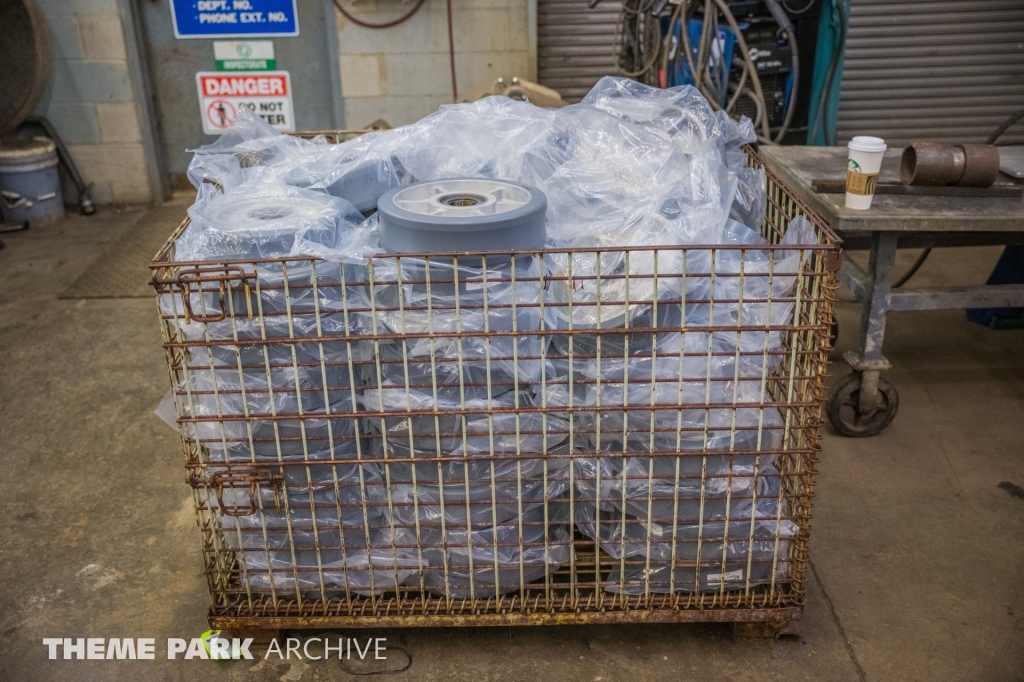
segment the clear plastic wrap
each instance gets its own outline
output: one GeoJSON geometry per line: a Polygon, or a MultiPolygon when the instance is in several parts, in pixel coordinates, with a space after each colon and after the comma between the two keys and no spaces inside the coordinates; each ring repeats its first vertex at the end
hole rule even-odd
{"type": "Polygon", "coordinates": [[[202,191],[196,203],[189,209],[190,225],[176,242],[175,258],[180,261],[227,259],[277,258],[290,256],[317,255],[337,250],[344,242],[346,229],[352,229],[363,223],[363,217],[349,202],[323,193],[289,186],[280,182],[271,174],[263,174],[222,193],[215,190],[202,191]]]}
{"type": "MultiPolygon", "coordinates": [[[[686,324],[692,326],[783,326],[792,319],[795,302],[794,284],[808,252],[799,249],[771,251],[755,248],[768,243],[760,234],[731,219],[726,226],[727,243],[750,245],[750,250],[720,250],[716,256],[712,302],[687,307],[686,324]]],[[[770,375],[782,360],[776,352],[782,347],[782,331],[737,330],[714,332],[715,342],[724,348],[741,351],[741,368],[744,376],[770,375]]],[[[813,224],[801,215],[790,222],[779,244],[796,246],[815,243],[813,224]]]]}
{"type": "MultiPolygon", "coordinates": [[[[642,451],[649,449],[651,429],[656,440],[660,432],[667,431],[673,450],[678,428],[683,429],[683,442],[702,441],[704,431],[731,433],[735,428],[738,438],[743,438],[739,431],[760,427],[766,432],[777,430],[782,421],[775,408],[762,408],[754,406],[770,397],[757,381],[733,381],[732,377],[716,376],[709,382],[675,382],[655,383],[640,381],[635,383],[609,382],[588,385],[586,405],[595,407],[581,420],[585,428],[590,424],[595,434],[598,430],[606,438],[616,439],[624,431],[637,437],[642,451]],[[706,401],[723,407],[673,407],[678,403],[698,405],[706,401]]],[[[595,447],[606,448],[605,444],[594,443],[595,447]]],[[[620,449],[622,441],[615,441],[620,449]]]]}
{"type": "Polygon", "coordinates": [[[229,191],[238,185],[262,174],[264,167],[269,165],[285,169],[301,167],[310,154],[316,154],[317,144],[292,136],[283,135],[252,112],[242,107],[238,112],[232,126],[214,142],[195,150],[186,175],[194,186],[201,191],[208,185],[229,191]]]}
{"type": "MultiPolygon", "coordinates": [[[[250,546],[264,530],[275,532],[304,532],[306,538],[312,538],[314,530],[346,528],[364,529],[368,523],[371,530],[388,525],[386,517],[379,504],[382,490],[380,473],[371,465],[346,464],[338,467],[339,472],[337,486],[333,482],[312,486],[294,485],[287,481],[283,491],[274,489],[270,484],[260,485],[255,493],[245,484],[234,486],[225,484],[211,502],[228,510],[253,511],[239,516],[224,516],[225,531],[254,539],[243,541],[243,546],[250,546]],[[366,517],[362,510],[366,500],[366,517]]],[[[365,542],[349,543],[345,547],[365,548],[365,542]]]]}
{"type": "MultiPolygon", "coordinates": [[[[684,440],[681,451],[689,445],[694,446],[694,454],[637,456],[627,457],[611,455],[598,458],[581,458],[574,461],[574,478],[578,500],[594,500],[599,482],[601,499],[622,499],[623,491],[628,498],[638,497],[645,500],[649,491],[656,496],[673,495],[678,490],[681,494],[690,495],[701,490],[712,495],[723,495],[727,493],[746,494],[752,489],[755,475],[769,475],[775,472],[774,466],[777,456],[773,454],[756,455],[700,454],[699,444],[695,442],[687,444],[684,440]]],[[[729,436],[720,435],[709,440],[709,446],[728,446],[729,436]]],[[[675,442],[665,443],[664,450],[675,450],[675,442]]]]}
{"type": "Polygon", "coordinates": [[[394,139],[395,157],[411,176],[420,181],[460,177],[485,177],[513,180],[522,175],[523,151],[536,145],[546,134],[558,112],[503,97],[488,97],[472,103],[442,106],[438,111],[411,125],[384,133],[394,139]]]}
{"type": "Polygon", "coordinates": [[[416,486],[391,483],[391,500],[395,523],[407,527],[414,527],[418,522],[421,526],[440,532],[443,524],[447,531],[466,527],[467,523],[474,524],[504,522],[515,517],[521,505],[533,506],[545,499],[553,499],[568,489],[566,460],[552,463],[546,485],[542,475],[542,464],[540,460],[519,461],[523,478],[517,480],[516,461],[495,462],[494,484],[490,482],[490,471],[472,483],[446,483],[442,486],[418,482],[416,486]]]}
{"type": "Polygon", "coordinates": [[[582,533],[600,542],[602,549],[614,558],[650,555],[651,560],[666,561],[674,556],[678,559],[696,559],[699,539],[701,560],[723,557],[723,542],[726,555],[739,549],[731,544],[741,539],[770,540],[793,537],[798,531],[796,524],[789,520],[784,505],[780,508],[778,476],[759,476],[756,497],[749,492],[744,495],[702,496],[691,491],[677,496],[661,494],[656,502],[647,500],[645,494],[625,498],[614,494],[601,502],[600,515],[596,515],[597,507],[592,503],[582,503],[577,509],[575,522],[582,533]]]}
{"type": "Polygon", "coordinates": [[[694,180],[718,186],[723,220],[734,200],[747,158],[741,147],[756,141],[756,135],[751,121],[745,117],[736,122],[723,111],[714,111],[702,95],[693,87],[688,85],[665,89],[655,88],[625,79],[605,76],[582,101],[630,122],[655,130],[668,137],[686,153],[691,154],[700,172],[694,175],[694,180]],[[708,153],[712,147],[716,154],[708,153]]]}
{"type": "MultiPolygon", "coordinates": [[[[300,590],[305,598],[322,599],[321,578],[328,597],[339,598],[337,592],[347,590],[361,595],[378,594],[392,590],[417,572],[422,564],[415,550],[407,547],[415,545],[415,537],[388,521],[382,481],[374,465],[338,465],[339,480],[314,487],[297,486],[288,481],[286,493],[276,493],[268,486],[261,486],[255,499],[247,487],[223,489],[221,495],[227,507],[257,505],[261,509],[245,516],[222,516],[223,536],[229,548],[243,550],[245,567],[243,574],[250,588],[261,590],[300,590]]],[[[219,506],[220,500],[215,498],[210,501],[219,506]]]]}
{"type": "Polygon", "coordinates": [[[603,78],[582,103],[557,110],[548,110],[496,96],[468,104],[448,105],[411,126],[365,135],[338,145],[283,136],[247,112],[241,112],[233,129],[216,143],[197,150],[188,174],[199,188],[204,181],[217,181],[230,192],[262,175],[271,175],[290,186],[328,191],[340,184],[395,186],[413,181],[460,177],[488,177],[526,183],[540,188],[549,199],[548,228],[550,247],[575,247],[619,245],[714,244],[732,202],[736,177],[746,160],[739,146],[755,140],[749,120],[735,121],[714,112],[703,97],[690,86],[660,90],[624,78],[603,78]]]}
{"type": "Polygon", "coordinates": [[[737,185],[730,213],[730,217],[755,231],[759,230],[765,219],[767,209],[766,176],[764,169],[742,168],[737,174],[737,185]]]}
{"type": "MultiPolygon", "coordinates": [[[[250,320],[243,316],[210,323],[188,322],[178,324],[181,335],[195,345],[189,348],[190,365],[198,368],[237,369],[240,363],[243,369],[288,368],[298,367],[317,373],[326,368],[329,382],[337,375],[347,375],[349,352],[354,363],[370,364],[374,356],[373,341],[359,338],[367,333],[368,315],[353,313],[322,313],[318,318],[314,315],[265,316],[261,319],[250,320]],[[329,340],[304,340],[330,337],[329,340]]],[[[342,384],[331,382],[330,387],[346,385],[348,381],[342,384]]]]}
{"type": "MultiPolygon", "coordinates": [[[[344,459],[355,456],[360,447],[352,415],[356,412],[350,399],[343,397],[330,405],[329,416],[327,412],[300,416],[295,411],[259,419],[241,414],[224,413],[224,405],[231,406],[226,397],[218,399],[189,400],[187,396],[179,396],[181,415],[191,420],[182,423],[182,435],[209,449],[228,452],[228,461],[277,460],[278,456],[293,457],[334,452],[335,458],[344,459]]],[[[297,399],[282,393],[280,400],[285,403],[297,399]]]]}
{"type": "Polygon", "coordinates": [[[451,261],[431,261],[428,269],[422,260],[379,258],[374,261],[374,281],[396,282],[375,287],[375,311],[381,333],[419,334],[428,333],[440,334],[467,333],[465,337],[415,338],[382,344],[382,380],[389,385],[405,386],[404,357],[409,359],[410,384],[419,386],[416,391],[432,396],[431,373],[436,373],[440,391],[450,400],[459,401],[460,359],[463,385],[467,399],[480,398],[507,392],[539,380],[540,336],[527,334],[540,328],[539,295],[540,260],[521,255],[513,264],[508,258],[487,263],[486,273],[479,259],[460,261],[457,268],[451,261]],[[483,336],[483,332],[508,332],[516,329],[523,336],[483,336]]]}
{"type": "Polygon", "coordinates": [[[411,178],[391,152],[391,148],[402,139],[390,131],[369,133],[342,144],[332,144],[322,137],[309,140],[281,134],[251,112],[241,109],[235,119],[233,127],[212,144],[196,150],[188,170],[189,180],[202,191],[205,185],[219,186],[228,191],[268,171],[288,185],[319,190],[348,201],[360,211],[375,210],[377,198],[388,189],[409,182],[411,178]]]}
{"type": "Polygon", "coordinates": [[[757,141],[753,123],[748,117],[742,116],[738,121],[733,119],[724,111],[719,110],[714,113],[723,133],[721,140],[725,164],[729,171],[736,174],[746,166],[748,158],[742,149],[743,145],[752,144],[757,141]]]}
{"type": "Polygon", "coordinates": [[[206,365],[195,362],[186,378],[177,386],[177,392],[190,415],[194,404],[196,416],[209,416],[220,415],[268,418],[280,415],[326,413],[326,405],[331,404],[335,412],[342,403],[351,404],[353,395],[346,366],[335,364],[322,366],[316,365],[243,365],[242,369],[225,364],[206,365]]]}
{"type": "MultiPolygon", "coordinates": [[[[254,548],[243,551],[244,567],[241,571],[248,587],[252,590],[285,592],[282,596],[288,597],[297,590],[302,593],[304,599],[343,598],[349,592],[363,596],[378,595],[394,590],[418,573],[421,564],[414,550],[393,547],[391,530],[383,529],[373,531],[368,547],[363,529],[345,528],[341,530],[318,530],[316,539],[309,531],[293,531],[289,534],[279,532],[269,533],[256,539],[254,548]],[[317,540],[321,549],[315,549],[317,540]],[[342,537],[346,548],[342,550],[342,537]]],[[[402,537],[397,543],[408,543],[408,538],[402,537]]]]}
{"type": "Polygon", "coordinates": [[[423,581],[428,590],[435,594],[457,598],[486,597],[517,591],[524,585],[554,572],[569,560],[572,550],[567,505],[558,503],[524,507],[522,514],[497,525],[489,527],[449,530],[443,535],[435,531],[425,531],[422,535],[423,553],[432,568],[423,572],[423,581]]]}
{"type": "MultiPolygon", "coordinates": [[[[773,579],[777,584],[786,578],[789,568],[789,541],[782,539],[777,542],[770,540],[738,541],[729,543],[727,559],[722,563],[720,553],[716,553],[711,564],[693,565],[676,565],[673,573],[671,562],[655,561],[647,562],[641,559],[627,560],[624,572],[619,566],[613,566],[604,585],[608,592],[631,595],[664,594],[675,592],[712,592],[742,590],[772,583],[773,579]]],[[[720,550],[721,545],[715,548],[715,543],[708,543],[708,548],[720,550]]]]}
{"type": "Polygon", "coordinates": [[[582,533],[600,542],[601,548],[620,563],[614,564],[605,584],[606,591],[632,594],[733,590],[768,583],[786,577],[789,542],[800,530],[788,517],[785,504],[780,502],[780,481],[776,474],[758,477],[757,496],[748,490],[742,495],[682,490],[674,494],[653,490],[650,500],[644,490],[634,490],[624,499],[614,494],[602,501],[600,515],[592,502],[578,506],[577,525],[582,533]]]}
{"type": "MultiPolygon", "coordinates": [[[[537,406],[536,398],[531,391],[509,392],[493,398],[467,400],[463,403],[439,399],[435,404],[431,396],[420,393],[406,392],[405,388],[386,388],[382,391],[370,388],[364,390],[363,403],[368,413],[366,418],[375,432],[371,438],[371,452],[384,453],[393,458],[430,457],[470,458],[494,454],[525,455],[554,450],[568,433],[568,425],[555,417],[535,412],[516,413],[511,410],[537,406]],[[390,412],[424,410],[465,410],[465,414],[451,414],[375,417],[372,413],[380,409],[382,393],[384,409],[390,412]]],[[[428,465],[421,474],[428,479],[437,475],[428,465]]]]}
{"type": "Polygon", "coordinates": [[[723,119],[717,116],[711,106],[696,88],[687,85],[665,89],[651,87],[629,79],[614,77],[603,77],[583,99],[583,103],[608,112],[633,123],[662,131],[684,150],[694,150],[723,136],[723,119]]]}

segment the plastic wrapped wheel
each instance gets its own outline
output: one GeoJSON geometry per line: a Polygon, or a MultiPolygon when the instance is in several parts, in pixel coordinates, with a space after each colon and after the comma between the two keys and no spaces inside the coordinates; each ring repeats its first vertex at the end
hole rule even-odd
{"type": "Polygon", "coordinates": [[[547,199],[539,189],[521,184],[499,180],[466,178],[422,182],[390,190],[381,197],[378,203],[380,222],[380,244],[386,250],[393,253],[472,251],[499,251],[543,248],[546,240],[545,223],[547,199]]]}
{"type": "Polygon", "coordinates": [[[878,377],[878,389],[876,409],[869,414],[862,413],[859,406],[861,383],[861,376],[859,372],[853,372],[839,381],[833,389],[828,399],[827,408],[829,419],[836,430],[841,434],[848,437],[866,437],[876,435],[885,429],[894,419],[898,410],[899,398],[895,386],[882,377],[878,377]]]}

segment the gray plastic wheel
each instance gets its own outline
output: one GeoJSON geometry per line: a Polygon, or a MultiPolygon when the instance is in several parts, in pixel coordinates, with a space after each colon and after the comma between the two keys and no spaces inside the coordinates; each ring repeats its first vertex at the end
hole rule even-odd
{"type": "Polygon", "coordinates": [[[406,173],[397,159],[392,157],[389,164],[375,160],[357,166],[326,188],[328,194],[348,200],[354,207],[365,215],[374,212],[380,197],[389,190],[400,185],[406,173]]]}
{"type": "Polygon", "coordinates": [[[386,250],[393,253],[529,250],[543,248],[546,240],[545,218],[547,203],[545,195],[537,188],[502,180],[464,178],[421,182],[387,191],[379,200],[380,244],[386,250]]]}

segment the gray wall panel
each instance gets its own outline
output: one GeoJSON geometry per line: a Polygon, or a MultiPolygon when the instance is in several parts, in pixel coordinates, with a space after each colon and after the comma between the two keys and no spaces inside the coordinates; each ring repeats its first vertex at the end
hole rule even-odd
{"type": "MultiPolygon", "coordinates": [[[[867,134],[883,137],[890,146],[902,146],[917,140],[960,142],[981,142],[1011,114],[1024,106],[1024,0],[935,0],[904,2],[885,0],[852,0],[837,130],[838,142],[844,144],[854,135],[867,134]]],[[[1024,143],[1024,125],[1017,124],[1000,139],[1000,143],[1024,143]]]]}
{"type": "Polygon", "coordinates": [[[593,10],[588,10],[586,0],[538,0],[538,81],[542,84],[558,90],[568,102],[578,102],[601,77],[618,73],[613,52],[615,26],[619,15],[620,4],[611,0],[604,0],[593,10]]]}

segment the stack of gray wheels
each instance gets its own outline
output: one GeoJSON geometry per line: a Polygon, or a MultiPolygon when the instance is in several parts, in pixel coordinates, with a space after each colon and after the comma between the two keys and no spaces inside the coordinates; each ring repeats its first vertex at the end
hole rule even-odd
{"type": "MultiPolygon", "coordinates": [[[[524,255],[510,257],[509,252],[544,248],[546,197],[536,188],[500,180],[464,178],[422,182],[388,191],[378,201],[381,246],[391,254],[411,254],[390,261],[394,271],[385,277],[379,269],[374,280],[402,281],[402,285],[378,286],[374,299],[386,332],[401,334],[429,331],[470,333],[473,337],[435,339],[428,343],[408,338],[380,344],[380,385],[373,376],[367,390],[393,410],[420,409],[463,410],[465,415],[382,417],[369,434],[372,454],[392,458],[452,458],[452,462],[388,465],[396,527],[420,530],[424,565],[423,584],[433,593],[460,597],[493,595],[519,589],[521,576],[528,582],[545,575],[545,561],[552,571],[568,559],[570,531],[562,505],[549,503],[545,516],[544,500],[558,496],[566,487],[565,476],[548,467],[546,484],[541,460],[511,459],[516,453],[542,452],[542,437],[517,436],[514,415],[491,413],[494,408],[528,407],[538,403],[533,387],[540,381],[540,318],[539,258],[524,255]],[[495,252],[494,256],[423,258],[414,254],[458,252],[495,252]],[[464,463],[463,456],[488,456],[495,455],[464,463]],[[520,335],[486,336],[514,330],[520,335]],[[542,547],[547,534],[549,550],[546,557],[542,547]],[[495,570],[495,564],[512,564],[495,570]]],[[[543,433],[540,415],[520,414],[519,432],[543,433]]]]}

